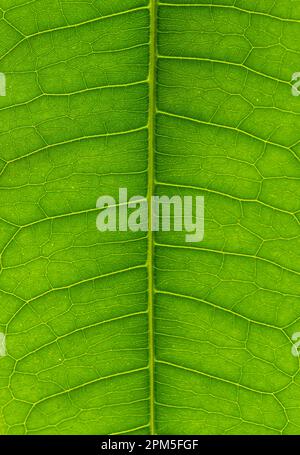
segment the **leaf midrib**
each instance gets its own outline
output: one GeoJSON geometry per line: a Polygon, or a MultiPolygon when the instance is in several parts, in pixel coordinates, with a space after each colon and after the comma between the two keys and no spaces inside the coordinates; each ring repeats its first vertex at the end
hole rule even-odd
{"type": "Polygon", "coordinates": [[[154,158],[155,148],[155,130],[156,108],[156,77],[157,55],[157,0],[150,0],[149,7],[150,20],[149,69],[148,81],[149,85],[149,102],[148,125],[148,174],[147,197],[149,210],[148,231],[147,271],[148,277],[148,322],[149,356],[150,412],[150,434],[155,434],[155,369],[154,324],[154,235],[152,229],[152,206],[151,201],[154,194],[155,180],[154,158]]]}

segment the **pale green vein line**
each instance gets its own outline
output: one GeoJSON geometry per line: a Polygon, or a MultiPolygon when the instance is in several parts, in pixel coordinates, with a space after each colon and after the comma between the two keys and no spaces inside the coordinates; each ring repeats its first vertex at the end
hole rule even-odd
{"type": "Polygon", "coordinates": [[[183,3],[185,4],[179,3],[175,4],[169,3],[159,2],[160,7],[161,6],[172,7],[195,7],[223,9],[227,9],[241,12],[253,15],[263,16],[268,18],[271,19],[275,19],[284,22],[296,23],[300,23],[300,20],[296,19],[285,18],[267,13],[256,11],[250,10],[243,8],[238,7],[234,5],[224,5],[212,4],[208,4],[200,3],[196,4],[183,3]]]}
{"type": "Polygon", "coordinates": [[[186,371],[192,373],[207,377],[208,378],[212,380],[214,380],[226,383],[236,387],[239,388],[263,395],[269,395],[273,396],[281,390],[272,392],[263,391],[246,386],[236,382],[232,381],[216,376],[191,368],[175,364],[174,363],[162,360],[156,360],[157,363],[163,364],[168,366],[186,371]]]}
{"type": "Polygon", "coordinates": [[[299,157],[295,154],[291,148],[275,142],[273,142],[267,139],[264,139],[251,133],[236,127],[231,126],[202,120],[182,115],[161,110],[156,111],[162,115],[184,120],[213,127],[216,127],[221,129],[225,129],[236,132],[260,141],[266,144],[268,144],[282,148],[291,152],[299,162],[299,157]]]}
{"type": "MultiPolygon", "coordinates": [[[[102,321],[78,328],[67,333],[56,337],[55,339],[41,346],[18,359],[16,359],[16,364],[22,361],[28,357],[56,343],[61,340],[65,339],[79,332],[82,332],[86,330],[115,322],[120,321],[138,316],[147,314],[147,311],[141,311],[132,313],[116,317],[106,320],[102,321]]],[[[11,335],[15,333],[11,330],[9,333],[11,335]]],[[[22,333],[20,330],[18,334],[22,333]]]]}
{"type": "MultiPolygon", "coordinates": [[[[12,227],[17,228],[20,226],[16,224],[11,221],[8,220],[3,218],[4,217],[0,217],[0,220],[12,227]]],[[[1,177],[1,172],[0,175],[1,177]]]]}
{"type": "Polygon", "coordinates": [[[214,63],[223,65],[228,66],[233,66],[239,68],[245,69],[245,70],[257,75],[267,78],[275,82],[282,83],[292,87],[292,83],[290,81],[282,80],[256,70],[248,66],[243,63],[238,63],[234,62],[215,59],[199,57],[182,56],[178,56],[158,55],[158,58],[167,60],[188,61],[203,62],[214,63]]]}
{"type": "Polygon", "coordinates": [[[147,367],[143,367],[139,368],[127,371],[116,373],[109,375],[97,378],[79,385],[48,396],[36,402],[32,405],[32,409],[39,405],[40,404],[50,399],[70,393],[81,389],[84,387],[98,383],[106,380],[111,379],[122,376],[133,374],[147,370],[147,367]]]}
{"type": "Polygon", "coordinates": [[[154,164],[155,142],[156,98],[156,75],[157,53],[157,0],[150,0],[150,43],[149,66],[149,112],[148,135],[148,192],[147,196],[148,204],[149,223],[148,228],[148,251],[147,260],[148,282],[148,308],[149,354],[150,391],[150,434],[156,434],[155,409],[155,355],[154,320],[154,277],[153,273],[154,253],[154,236],[152,228],[152,199],[155,189],[155,185],[154,181],[155,175],[154,164]]]}
{"type": "Polygon", "coordinates": [[[127,135],[141,131],[146,130],[147,125],[133,129],[125,131],[114,132],[108,133],[102,133],[100,134],[83,136],[57,143],[47,145],[38,149],[16,158],[11,160],[7,160],[6,165],[2,170],[1,175],[8,164],[16,162],[45,150],[60,146],[74,143],[92,139],[103,138],[107,138],[117,136],[127,135]]]}
{"type": "Polygon", "coordinates": [[[138,431],[149,427],[149,424],[147,424],[145,425],[140,426],[127,430],[125,430],[121,432],[111,433],[111,435],[121,435],[131,433],[135,431],[138,431]]]}
{"type": "Polygon", "coordinates": [[[143,269],[146,267],[146,263],[141,265],[137,265],[120,270],[113,271],[97,276],[78,281],[69,285],[53,288],[26,301],[18,310],[7,323],[6,326],[9,326],[11,323],[25,306],[29,305],[28,304],[54,292],[71,289],[86,283],[97,281],[97,280],[124,273],[130,272],[134,270],[143,269]]]}
{"type": "Polygon", "coordinates": [[[266,428],[272,430],[277,433],[281,435],[281,431],[278,429],[264,424],[260,424],[255,422],[254,421],[245,419],[241,416],[237,416],[220,412],[206,411],[208,410],[200,408],[189,406],[179,406],[167,404],[162,402],[161,402],[156,403],[160,406],[168,408],[186,410],[197,411],[201,410],[200,411],[205,413],[209,416],[219,416],[223,418],[223,419],[228,417],[232,419],[238,420],[244,423],[249,423],[252,425],[262,428],[266,428]]]}
{"type": "Polygon", "coordinates": [[[25,41],[35,37],[62,30],[73,29],[89,24],[98,22],[102,20],[109,19],[115,17],[122,16],[140,11],[144,11],[148,9],[148,7],[139,7],[137,8],[133,8],[129,10],[111,14],[109,15],[97,17],[86,21],[74,24],[57,27],[50,29],[43,30],[29,35],[25,37],[19,41],[10,49],[4,54],[0,57],[0,61],[3,59],[18,47],[22,43],[25,41]]]}
{"type": "Polygon", "coordinates": [[[195,251],[199,251],[212,253],[221,255],[225,256],[229,256],[247,258],[254,260],[262,261],[264,262],[293,274],[300,275],[300,272],[286,267],[271,260],[260,256],[252,255],[244,253],[240,253],[225,251],[217,250],[203,247],[182,245],[156,243],[157,246],[165,248],[184,249],[195,251]]]}
{"type": "Polygon", "coordinates": [[[8,110],[17,108],[18,107],[27,106],[36,101],[44,97],[67,97],[75,95],[103,90],[109,89],[120,88],[124,88],[136,86],[146,84],[148,80],[142,80],[138,81],[130,82],[126,83],[112,84],[86,88],[66,93],[50,93],[44,92],[40,94],[35,97],[24,102],[14,104],[4,107],[0,108],[0,112],[8,110]]]}
{"type": "Polygon", "coordinates": [[[16,9],[23,8],[25,6],[32,5],[30,4],[36,3],[36,0],[30,0],[30,1],[11,6],[5,10],[3,15],[5,18],[6,13],[16,9]]]}
{"type": "MultiPolygon", "coordinates": [[[[95,213],[99,211],[99,209],[95,207],[96,208],[91,208],[79,211],[70,212],[68,213],[60,214],[53,216],[48,216],[42,219],[31,222],[21,226],[13,225],[13,226],[18,228],[8,242],[4,246],[0,254],[0,269],[3,268],[2,263],[2,258],[5,252],[9,246],[22,230],[33,227],[33,226],[50,221],[50,222],[68,217],[78,216],[79,215],[91,213],[95,213]]],[[[124,241],[116,242],[103,242],[103,244],[114,243],[124,243],[124,241]]],[[[109,207],[118,207],[124,204],[117,204],[114,206],[109,207]]],[[[145,237],[142,237],[137,240],[141,240],[145,237]]],[[[140,201],[135,201],[138,202],[140,201]]]]}
{"type": "Polygon", "coordinates": [[[251,199],[241,198],[228,194],[224,193],[220,191],[208,188],[200,187],[191,185],[177,184],[166,182],[156,181],[157,186],[158,185],[179,188],[184,188],[192,190],[208,192],[209,193],[219,195],[236,201],[242,203],[253,203],[261,205],[274,211],[277,211],[292,216],[299,225],[300,222],[295,215],[295,213],[284,210],[274,206],[268,204],[260,200],[256,199],[251,199]]]}
{"type": "Polygon", "coordinates": [[[111,276],[117,275],[123,273],[129,272],[134,270],[141,269],[145,268],[145,264],[141,264],[141,265],[132,266],[127,268],[110,272],[93,277],[78,281],[69,285],[55,288],[53,288],[49,290],[44,293],[37,296],[27,301],[27,303],[30,303],[52,292],[55,292],[60,290],[69,289],[76,287],[85,283],[91,282],[111,276]]]}
{"type": "MultiPolygon", "coordinates": [[[[223,311],[241,319],[245,320],[247,322],[258,325],[268,328],[277,330],[281,332],[285,335],[284,328],[286,327],[281,327],[256,320],[250,318],[240,313],[238,313],[230,309],[221,306],[198,297],[191,296],[184,294],[177,293],[170,291],[156,289],[155,292],[158,294],[176,297],[195,302],[203,303],[206,305],[218,310],[223,311]]],[[[289,342],[290,340],[289,336],[288,338],[289,342]]]]}
{"type": "Polygon", "coordinates": [[[6,295],[11,296],[24,303],[26,303],[26,300],[15,294],[11,292],[9,292],[3,289],[0,289],[0,293],[2,293],[6,295]]]}

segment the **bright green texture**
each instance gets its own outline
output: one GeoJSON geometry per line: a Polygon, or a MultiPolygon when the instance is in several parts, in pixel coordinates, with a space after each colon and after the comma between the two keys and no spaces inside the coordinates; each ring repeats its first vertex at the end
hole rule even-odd
{"type": "Polygon", "coordinates": [[[300,184],[300,98],[291,97],[291,75],[300,69],[300,1],[269,0],[171,1],[159,3],[156,19],[146,0],[40,1],[0,0],[0,71],[7,75],[7,96],[0,98],[0,267],[0,330],[7,335],[8,356],[0,359],[0,434],[113,434],[117,433],[214,434],[300,434],[300,389],[299,360],[291,355],[291,335],[300,330],[300,184]],[[156,194],[205,195],[206,227],[204,243],[185,244],[184,233],[155,233],[153,256],[145,233],[101,233],[96,230],[96,199],[103,194],[117,196],[119,187],[127,187],[130,195],[150,195],[153,183],[156,194]],[[150,64],[157,54],[157,80],[153,80],[150,64]],[[154,273],[154,291],[149,285],[149,266],[154,273]],[[152,345],[155,351],[155,363],[150,362],[152,345]],[[148,181],[149,172],[155,174],[155,182],[148,181]],[[154,332],[148,318],[153,311],[154,332]],[[150,45],[157,33],[157,48],[150,45]]]}

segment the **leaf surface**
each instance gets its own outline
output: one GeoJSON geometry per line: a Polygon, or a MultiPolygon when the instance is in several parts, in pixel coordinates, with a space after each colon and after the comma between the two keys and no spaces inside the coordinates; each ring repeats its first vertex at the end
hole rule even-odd
{"type": "Polygon", "coordinates": [[[299,161],[300,99],[291,95],[291,75],[299,70],[300,1],[264,0],[177,1],[99,0],[94,2],[1,0],[2,18],[0,22],[0,71],[7,76],[7,95],[0,98],[0,252],[0,331],[6,335],[7,356],[0,358],[0,434],[300,434],[299,359],[291,354],[293,333],[300,331],[299,318],[300,270],[299,247],[300,173],[299,161]],[[96,228],[96,200],[104,194],[118,198],[119,188],[127,188],[130,196],[176,195],[205,196],[205,237],[203,242],[186,244],[184,232],[99,232],[96,228]]]}

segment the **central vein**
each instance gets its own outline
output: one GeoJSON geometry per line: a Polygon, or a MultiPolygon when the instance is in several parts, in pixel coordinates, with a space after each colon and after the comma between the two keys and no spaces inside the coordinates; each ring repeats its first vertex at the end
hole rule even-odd
{"type": "Polygon", "coordinates": [[[154,189],[155,185],[154,181],[155,173],[154,165],[155,145],[155,131],[156,109],[156,75],[157,53],[157,0],[150,0],[150,47],[149,70],[148,83],[149,81],[149,104],[148,137],[148,192],[147,197],[148,201],[149,213],[148,246],[147,268],[148,276],[148,297],[149,327],[149,362],[150,384],[150,433],[155,435],[155,368],[154,323],[154,275],[153,271],[154,267],[154,235],[152,229],[152,197],[154,194],[154,189]]]}

